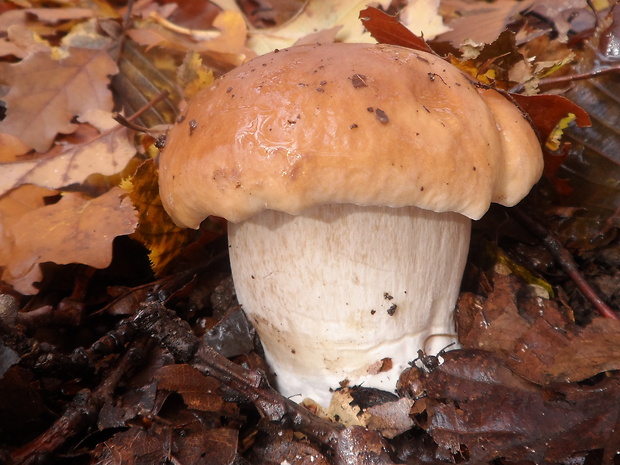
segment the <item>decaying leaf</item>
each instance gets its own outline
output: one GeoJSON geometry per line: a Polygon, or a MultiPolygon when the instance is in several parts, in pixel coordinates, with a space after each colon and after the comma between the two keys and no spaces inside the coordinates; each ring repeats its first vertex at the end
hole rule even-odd
{"type": "Polygon", "coordinates": [[[97,268],[104,268],[109,265],[112,259],[112,242],[115,237],[132,233],[137,225],[137,219],[133,206],[122,189],[114,188],[105,194],[94,199],[88,199],[80,194],[67,193],[55,204],[39,208],[26,213],[9,226],[14,244],[1,279],[10,283],[23,294],[31,294],[37,292],[33,285],[32,273],[39,263],[52,262],[59,264],[80,263],[97,268]]]}
{"type": "Polygon", "coordinates": [[[439,445],[439,458],[465,457],[468,463],[485,463],[500,459],[517,462],[550,463],[581,459],[587,451],[604,450],[606,456],[602,463],[608,463],[618,450],[617,424],[620,419],[620,405],[617,401],[620,395],[620,377],[609,376],[593,386],[564,385],[553,390],[545,390],[522,379],[489,352],[470,349],[449,351],[443,355],[443,363],[436,368],[413,367],[402,375],[399,384],[399,392],[418,398],[417,419],[439,445]]]}
{"type": "Polygon", "coordinates": [[[583,329],[575,325],[570,316],[554,302],[537,296],[525,285],[512,275],[497,274],[493,275],[494,289],[483,303],[465,293],[458,303],[459,323],[459,339],[464,347],[488,350],[501,357],[509,368],[524,378],[543,386],[552,386],[557,383],[576,382],[585,380],[603,372],[620,370],[620,321],[601,318],[595,319],[583,329]]]}
{"type": "Polygon", "coordinates": [[[182,86],[185,98],[189,100],[192,97],[200,90],[206,87],[213,82],[214,77],[213,72],[203,65],[201,57],[195,51],[190,51],[185,58],[184,62],[179,68],[177,73],[178,79],[182,86]]]}
{"type": "Polygon", "coordinates": [[[72,121],[74,117],[93,109],[112,110],[112,97],[108,88],[109,77],[117,72],[116,64],[105,50],[76,49],[69,49],[69,54],[65,59],[57,60],[42,52],[33,54],[16,64],[0,63],[0,71],[9,87],[9,93],[3,97],[7,104],[7,116],[0,124],[0,132],[16,136],[26,144],[39,152],[47,151],[58,133],[67,134],[75,131],[76,126],[72,121]]]}
{"type": "Polygon", "coordinates": [[[346,426],[364,426],[371,430],[379,432],[383,437],[392,438],[407,431],[414,425],[410,415],[410,411],[413,404],[412,400],[404,397],[398,398],[385,392],[357,387],[346,387],[336,391],[333,395],[328,408],[324,408],[308,399],[304,401],[305,406],[315,411],[320,416],[342,424],[346,426]],[[363,402],[363,400],[370,400],[370,402],[363,402]]]}

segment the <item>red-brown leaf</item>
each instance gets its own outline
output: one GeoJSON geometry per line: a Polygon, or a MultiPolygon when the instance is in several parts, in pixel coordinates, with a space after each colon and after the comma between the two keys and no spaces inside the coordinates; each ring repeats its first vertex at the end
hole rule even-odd
{"type": "Polygon", "coordinates": [[[436,54],[425,41],[425,40],[412,32],[399,22],[397,18],[389,15],[373,7],[369,7],[359,12],[359,16],[364,26],[376,40],[380,43],[403,46],[409,48],[434,54],[436,54]]]}

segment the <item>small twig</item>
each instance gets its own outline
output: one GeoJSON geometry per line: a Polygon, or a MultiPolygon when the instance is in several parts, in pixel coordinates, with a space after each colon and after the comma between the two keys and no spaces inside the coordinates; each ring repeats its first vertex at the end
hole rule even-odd
{"type": "MultiPolygon", "coordinates": [[[[538,83],[539,88],[551,87],[576,81],[591,79],[601,76],[608,73],[616,72],[620,72],[620,65],[615,65],[603,68],[584,73],[564,75],[555,77],[541,78],[538,83]]],[[[511,93],[521,93],[525,88],[523,84],[518,84],[508,91],[511,93]]]]}
{"type": "Polygon", "coordinates": [[[286,398],[269,386],[263,373],[255,370],[247,370],[224,357],[207,344],[201,343],[191,364],[200,371],[215,377],[229,387],[243,395],[253,402],[262,414],[271,421],[278,421],[287,420],[291,421],[293,428],[302,432],[307,436],[325,446],[333,447],[343,426],[320,418],[316,416],[290,399],[286,398]]]}
{"type": "Polygon", "coordinates": [[[579,270],[577,264],[568,250],[543,226],[535,221],[521,209],[518,207],[512,207],[509,212],[530,231],[540,239],[552,255],[556,262],[561,266],[583,294],[597,310],[604,317],[617,320],[620,319],[614,310],[607,305],[587,282],[579,270]]]}
{"type": "Polygon", "coordinates": [[[159,95],[151,100],[146,104],[130,116],[126,117],[118,113],[114,114],[113,117],[118,123],[131,129],[141,131],[150,131],[149,129],[132,123],[148,110],[169,96],[169,90],[163,90],[159,95]]]}

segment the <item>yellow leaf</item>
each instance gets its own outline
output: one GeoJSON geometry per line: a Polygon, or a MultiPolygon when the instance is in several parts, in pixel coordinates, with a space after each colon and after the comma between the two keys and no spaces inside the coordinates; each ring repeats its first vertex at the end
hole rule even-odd
{"type": "Polygon", "coordinates": [[[568,115],[560,120],[554,129],[550,134],[546,142],[546,147],[553,151],[559,150],[560,145],[560,141],[563,134],[564,129],[568,127],[570,123],[576,119],[576,115],[570,112],[568,115]]]}
{"type": "Polygon", "coordinates": [[[184,61],[177,73],[179,83],[183,89],[184,95],[186,99],[189,99],[195,95],[198,91],[212,83],[214,79],[213,72],[205,67],[199,54],[191,50],[186,56],[184,61]]]}
{"type": "Polygon", "coordinates": [[[137,210],[139,218],[139,225],[132,237],[145,245],[150,251],[149,256],[154,272],[159,275],[164,271],[169,263],[184,250],[184,246],[188,244],[195,233],[186,229],[180,228],[174,224],[163,208],[159,195],[157,166],[153,160],[147,160],[139,167],[131,179],[123,181],[122,187],[127,191],[137,210]]]}

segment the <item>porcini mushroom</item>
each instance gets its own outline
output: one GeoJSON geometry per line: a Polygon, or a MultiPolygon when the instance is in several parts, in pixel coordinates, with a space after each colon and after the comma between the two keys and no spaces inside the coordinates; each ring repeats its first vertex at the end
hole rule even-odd
{"type": "Polygon", "coordinates": [[[518,108],[498,92],[474,86],[460,71],[437,56],[396,46],[373,44],[319,44],[294,47],[260,56],[231,71],[195,97],[169,133],[160,161],[160,189],[163,205],[177,224],[196,229],[209,214],[228,219],[231,268],[238,298],[259,334],[268,361],[277,376],[277,387],[286,396],[310,397],[325,405],[333,389],[347,383],[392,390],[400,373],[421,349],[434,354],[456,340],[453,314],[468,250],[471,219],[481,218],[493,201],[511,207],[523,198],[542,174],[542,156],[536,135],[518,108]]]}

